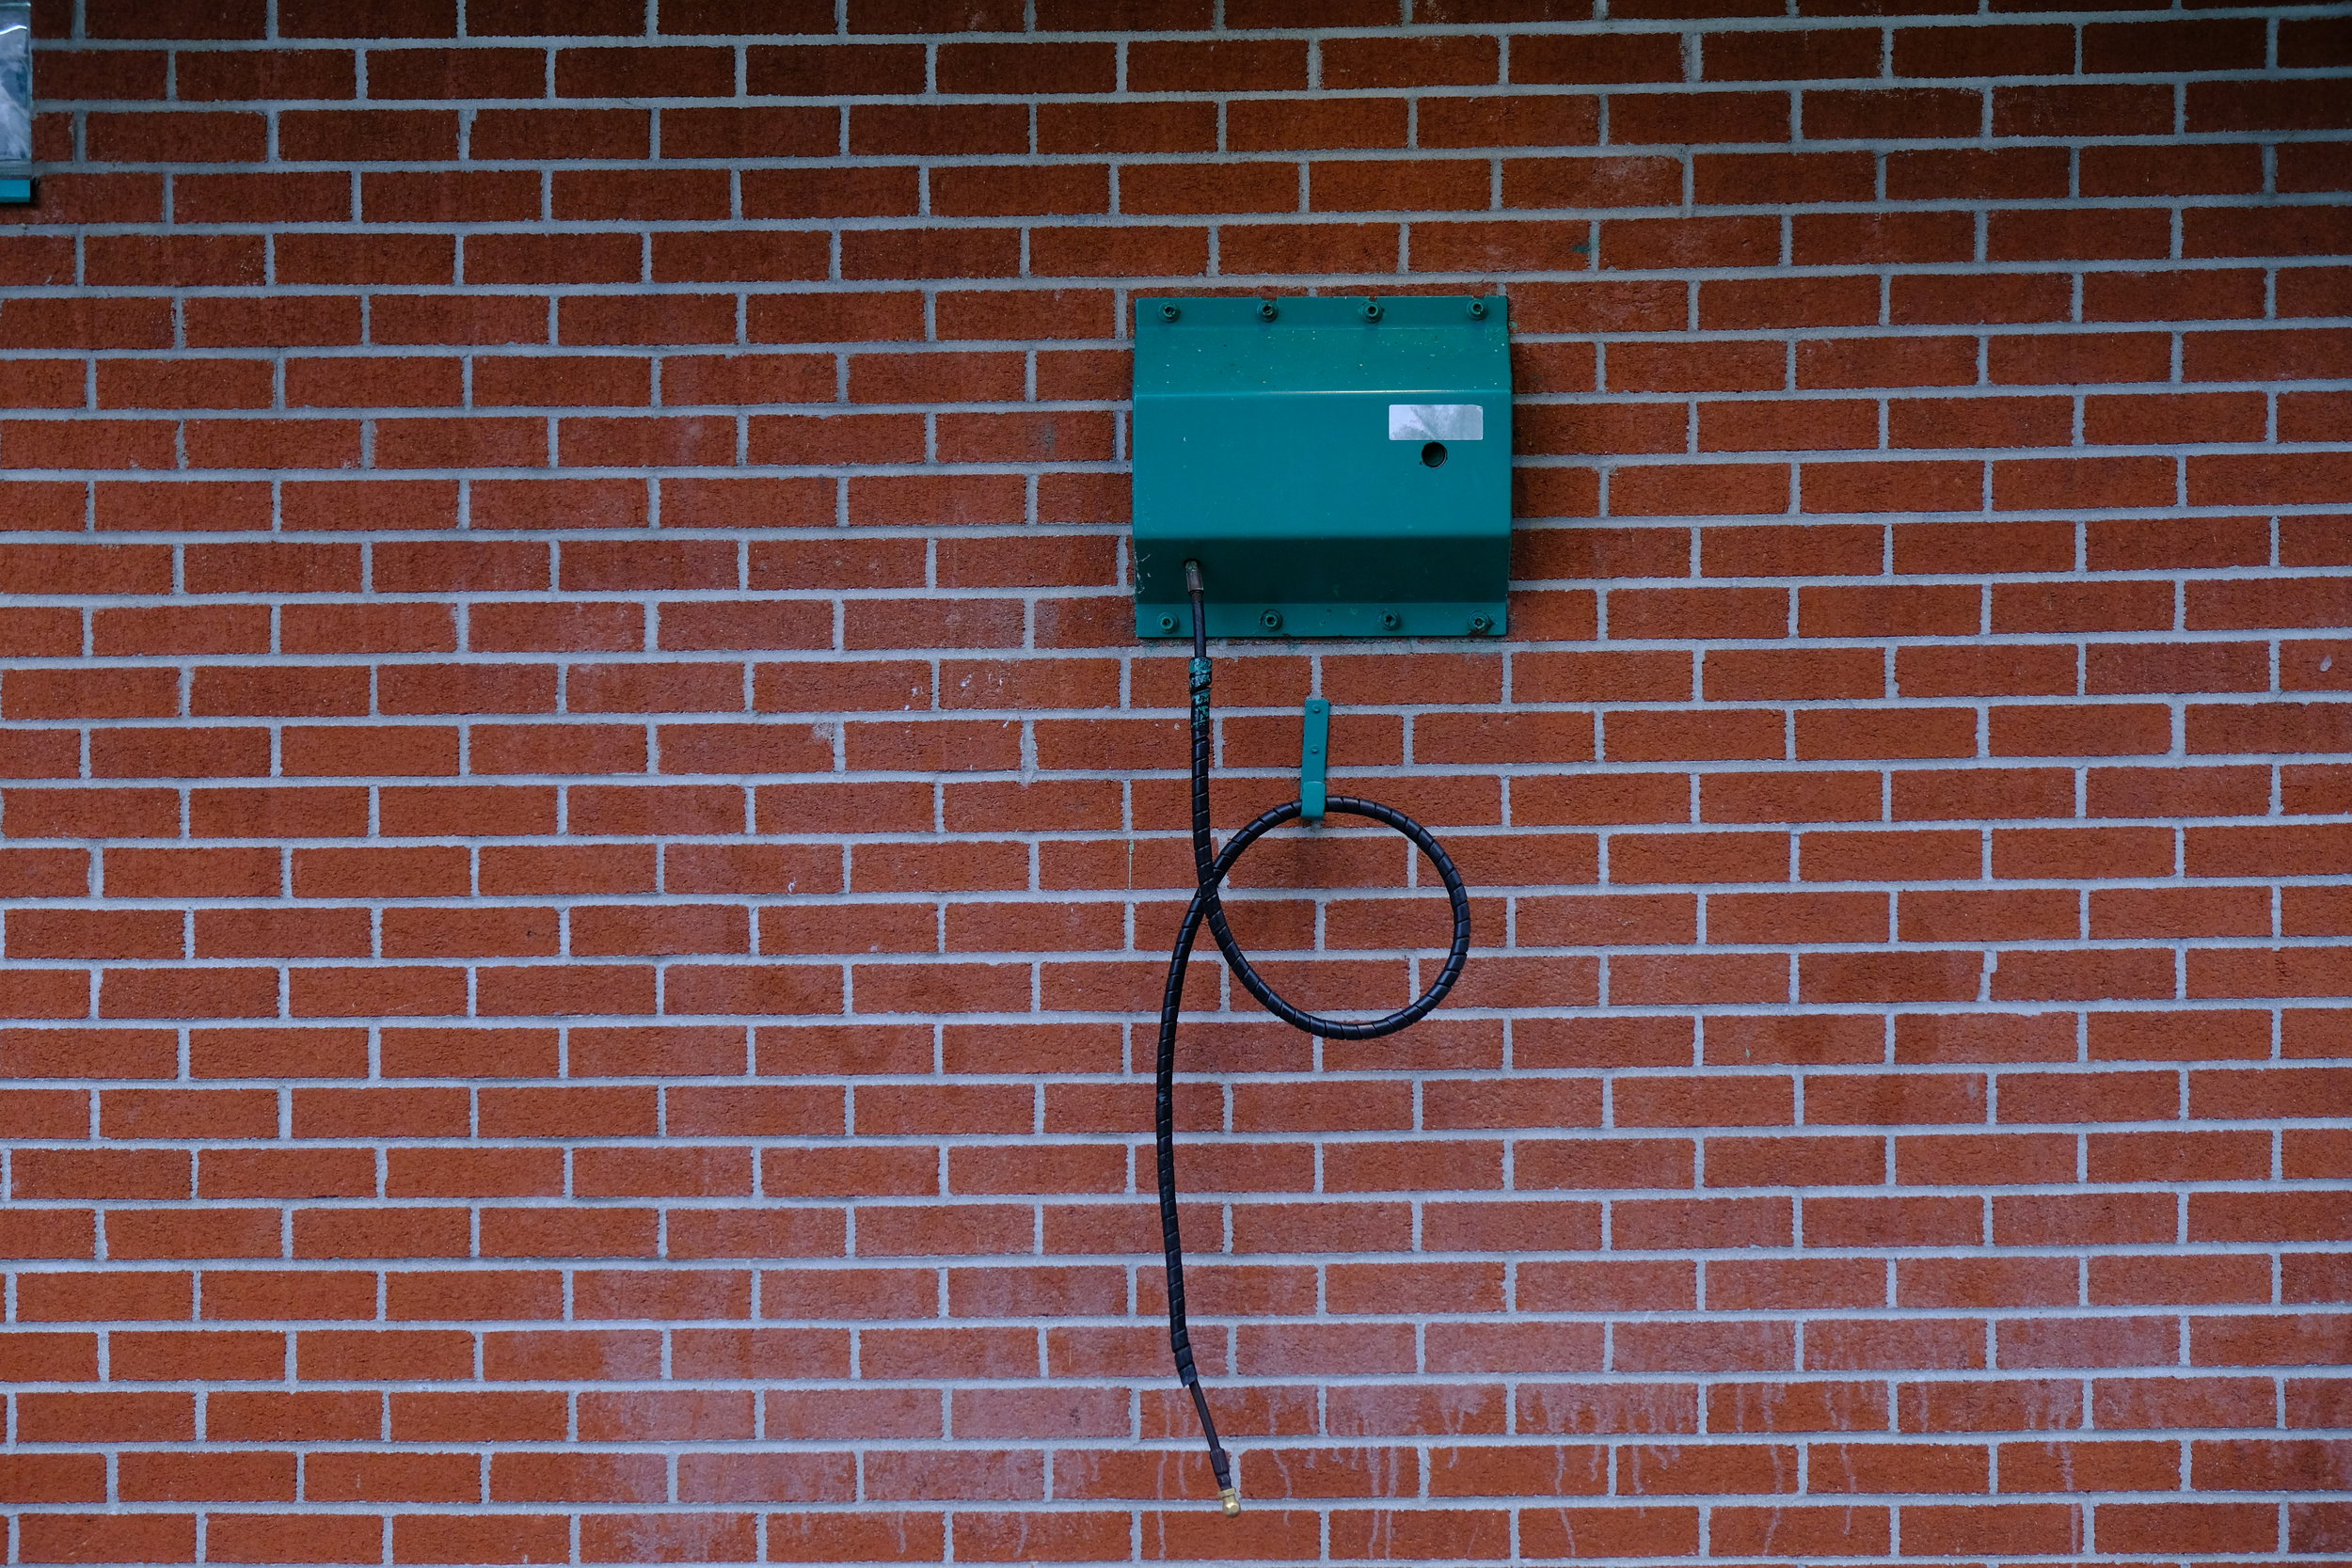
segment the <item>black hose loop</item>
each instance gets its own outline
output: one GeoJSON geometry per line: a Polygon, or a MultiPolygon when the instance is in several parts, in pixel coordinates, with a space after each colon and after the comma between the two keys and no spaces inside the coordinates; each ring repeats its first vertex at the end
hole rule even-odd
{"type": "Polygon", "coordinates": [[[1352,797],[1329,797],[1326,813],[1358,816],[1389,826],[1416,846],[1432,863],[1445,885],[1454,922],[1449,954],[1439,973],[1414,1002],[1380,1018],[1360,1022],[1335,1019],[1303,1010],[1281,996],[1260,975],[1229,929],[1216,890],[1243,853],[1267,831],[1303,816],[1301,802],[1293,800],[1270,809],[1241,829],[1211,862],[1200,891],[1206,894],[1205,918],[1221,954],[1239,981],[1266,1011],[1303,1031],[1327,1038],[1369,1039],[1398,1032],[1425,1016],[1443,1001],[1466,967],[1471,934],[1469,895],[1457,868],[1435,835],[1414,818],[1381,802],[1352,797]]]}
{"type": "Polygon", "coordinates": [[[1192,822],[1197,880],[1171,952],[1163,997],[1155,1065],[1155,1144],[1171,1349],[1180,1380],[1192,1398],[1209,1451],[1212,1468],[1228,1513],[1239,1509],[1228,1453],[1220,1440],[1199,1377],[1189,1338],[1174,1164],[1173,1086],[1175,1049],[1186,970],[1204,921],[1233,974],[1265,1011],[1307,1033],[1327,1038],[1371,1039],[1397,1032],[1425,1017],[1444,1000],[1465,969],[1471,934],[1469,895],[1455,865],[1431,832],[1403,812],[1380,802],[1343,795],[1327,800],[1326,813],[1361,816],[1399,832],[1431,862],[1445,886],[1454,925],[1448,955],[1438,974],[1413,1003],[1381,1017],[1360,1022],[1330,1018],[1301,1009],[1281,996],[1256,970],[1228,927],[1218,890],[1243,854],[1266,832],[1303,815],[1301,801],[1287,801],[1250,820],[1217,851],[1211,837],[1209,786],[1211,755],[1210,679],[1201,596],[1194,592],[1195,655],[1190,668],[1192,822]]]}

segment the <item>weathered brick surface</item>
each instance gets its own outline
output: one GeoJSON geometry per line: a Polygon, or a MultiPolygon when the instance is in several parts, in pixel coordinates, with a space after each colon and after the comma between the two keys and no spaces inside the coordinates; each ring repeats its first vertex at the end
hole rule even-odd
{"type": "MultiPolygon", "coordinates": [[[[2352,936],[2352,39],[2339,7],[1756,0],[40,0],[43,205],[0,212],[0,1116],[8,1562],[1999,1560],[2328,1560],[2351,1547],[2352,936]],[[1473,882],[1481,945],[1454,1005],[1401,1038],[1316,1045],[1268,1024],[1204,961],[1182,1098],[1195,1319],[1250,1511],[1223,1522],[1167,1368],[1149,1178],[1146,1008],[1184,894],[1181,655],[1125,636],[1126,313],[1138,294],[1217,290],[1508,293],[1521,392],[1513,637],[1489,648],[1232,647],[1220,667],[1223,820],[1284,797],[1300,697],[1330,696],[1339,774],[1438,826],[1473,882]]],[[[1235,922],[1302,1000],[1393,1005],[1425,975],[1444,932],[1394,842],[1337,832],[1261,852],[1235,922]]]]}

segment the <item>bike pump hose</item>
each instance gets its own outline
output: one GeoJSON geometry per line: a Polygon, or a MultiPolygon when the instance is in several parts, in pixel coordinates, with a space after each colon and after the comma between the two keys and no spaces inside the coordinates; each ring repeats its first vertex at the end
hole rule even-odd
{"type": "Polygon", "coordinates": [[[1222,1444],[1198,1373],[1188,1334],[1174,1163],[1173,1092],[1175,1048],[1185,973],[1204,920],[1230,970],[1263,1009],[1304,1032],[1330,1039],[1370,1039],[1399,1032],[1438,1007],[1464,971],[1470,941],[1469,896],[1457,869],[1434,834],[1409,816],[1380,802],[1346,796],[1329,796],[1326,812],[1366,817],[1404,834],[1432,863],[1445,885],[1453,919],[1452,945],[1440,972],[1418,998],[1401,1009],[1367,1022],[1349,1022],[1308,1012],[1285,1000],[1259,974],[1229,928],[1217,889],[1248,848],[1271,829],[1303,816],[1302,801],[1295,800],[1272,808],[1248,823],[1218,851],[1212,841],[1209,782],[1213,739],[1204,591],[1197,562],[1184,563],[1192,612],[1193,654],[1189,668],[1191,758],[1191,830],[1197,882],[1171,951],[1160,1016],[1156,1060],[1155,1140],[1170,1341],[1177,1372],[1198,1413],[1224,1512],[1238,1514],[1240,1505],[1229,1454],[1222,1444]]]}

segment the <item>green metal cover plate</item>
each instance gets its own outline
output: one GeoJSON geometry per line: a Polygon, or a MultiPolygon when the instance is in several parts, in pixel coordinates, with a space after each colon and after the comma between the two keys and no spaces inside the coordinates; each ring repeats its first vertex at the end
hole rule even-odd
{"type": "Polygon", "coordinates": [[[1139,637],[1190,637],[1184,562],[1200,562],[1213,637],[1491,637],[1504,630],[1509,563],[1511,406],[1507,302],[1501,297],[1422,296],[1150,298],[1136,301],[1133,437],[1135,578],[1139,637]]]}

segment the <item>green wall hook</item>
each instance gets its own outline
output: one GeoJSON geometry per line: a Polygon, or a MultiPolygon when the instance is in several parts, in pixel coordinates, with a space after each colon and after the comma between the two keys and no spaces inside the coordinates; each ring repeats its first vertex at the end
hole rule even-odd
{"type": "Polygon", "coordinates": [[[1302,742],[1300,801],[1302,817],[1309,823],[1319,825],[1327,812],[1327,775],[1330,705],[1325,699],[1310,698],[1304,703],[1302,742]]]}

